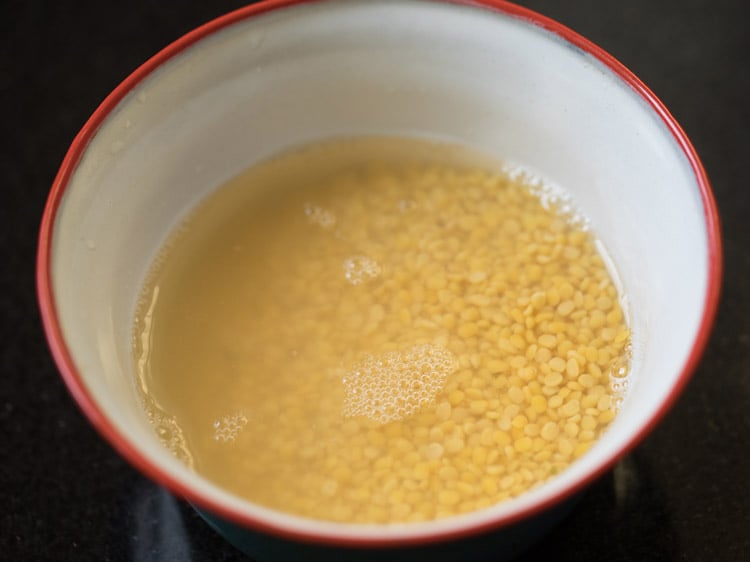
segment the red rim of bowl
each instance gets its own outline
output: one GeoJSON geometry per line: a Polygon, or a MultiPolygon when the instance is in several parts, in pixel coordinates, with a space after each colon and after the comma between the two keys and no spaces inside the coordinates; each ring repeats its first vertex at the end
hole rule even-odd
{"type": "Polygon", "coordinates": [[[703,205],[708,247],[708,280],[701,323],[691,350],[673,387],[656,412],[621,449],[601,465],[561,493],[511,515],[464,528],[426,532],[415,536],[385,537],[330,536],[282,527],[228,507],[190,488],[182,482],[165,473],[119,432],[89,393],[68,350],[58,321],[51,276],[51,253],[56,213],[69,181],[89,142],[112,111],[133,88],[163,64],[200,40],[233,24],[269,11],[318,0],[266,0],[229,13],[201,26],[172,43],[135,70],[98,107],[77,135],[67,153],[55,179],[45,207],[40,228],[37,262],[37,290],[42,319],[48,343],[58,368],[70,392],[81,409],[104,438],[135,467],[150,478],[190,501],[227,520],[255,530],[290,539],[341,546],[378,548],[413,545],[459,538],[507,526],[540,513],[578,492],[601,476],[646,436],[671,407],[691,376],[707,343],[717,310],[722,276],[722,242],[718,212],[705,170],[686,134],[659,99],[628,69],[607,52],[562,24],[526,8],[501,0],[441,0],[446,2],[499,12],[522,20],[551,32],[600,61],[644,100],[668,128],[691,166],[703,205]]]}

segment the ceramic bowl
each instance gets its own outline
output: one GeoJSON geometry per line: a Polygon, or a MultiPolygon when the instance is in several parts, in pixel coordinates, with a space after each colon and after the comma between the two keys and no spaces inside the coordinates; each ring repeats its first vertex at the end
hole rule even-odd
{"type": "Polygon", "coordinates": [[[144,474],[196,505],[210,523],[237,545],[260,559],[388,559],[423,557],[468,560],[485,553],[495,560],[513,555],[558,520],[576,494],[636,445],[668,410],[687,381],[706,342],[717,304],[722,264],[718,218],[707,177],[690,142],[662,103],[630,72],[604,51],[560,24],[518,6],[498,1],[326,0],[257,3],[206,24],[167,47],[128,77],[98,108],[73,142],[55,181],[43,216],[38,258],[38,292],[47,338],[62,375],[77,403],[106,440],[144,474]],[[288,515],[242,500],[188,469],[159,444],[139,403],[131,351],[131,326],[140,288],[162,242],[193,206],[218,186],[255,162],[293,146],[335,136],[366,134],[408,135],[456,141],[496,155],[566,189],[589,220],[615,266],[626,299],[634,349],[630,390],[609,430],[586,455],[548,483],[517,498],[474,513],[425,523],[378,525],[337,524],[288,515]]]}

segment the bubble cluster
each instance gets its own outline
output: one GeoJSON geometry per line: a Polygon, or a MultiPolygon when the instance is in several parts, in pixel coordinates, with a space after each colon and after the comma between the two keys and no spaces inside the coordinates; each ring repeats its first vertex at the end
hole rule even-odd
{"type": "Polygon", "coordinates": [[[322,207],[307,202],[304,207],[304,211],[310,223],[315,224],[324,228],[329,229],[336,225],[336,217],[334,213],[322,207]]]}
{"type": "Polygon", "coordinates": [[[366,256],[359,255],[357,256],[352,256],[344,260],[343,268],[345,278],[353,285],[358,285],[375,279],[381,274],[381,268],[377,261],[366,256]]]}
{"type": "Polygon", "coordinates": [[[182,430],[174,417],[165,413],[151,401],[147,400],[144,404],[148,418],[154,429],[155,433],[164,447],[168,449],[174,456],[186,464],[188,467],[193,468],[194,464],[193,458],[188,447],[182,430]]]}
{"type": "Polygon", "coordinates": [[[536,196],[545,210],[553,210],[571,225],[575,225],[583,230],[589,230],[589,220],[575,206],[569,193],[559,185],[547,182],[530,172],[525,168],[508,164],[504,168],[510,179],[520,181],[525,184],[530,193],[536,196]]]}
{"type": "Polygon", "coordinates": [[[235,414],[226,415],[218,419],[213,422],[214,434],[214,440],[222,442],[233,442],[237,435],[248,422],[247,417],[241,413],[233,413],[235,414]]]}
{"type": "Polygon", "coordinates": [[[432,402],[437,394],[441,391],[447,378],[458,366],[456,358],[447,350],[436,345],[425,344],[412,347],[403,352],[394,351],[378,355],[368,355],[354,366],[343,378],[346,393],[343,406],[343,415],[347,417],[363,416],[373,421],[385,424],[389,422],[403,419],[417,412],[424,406],[432,402]]]}

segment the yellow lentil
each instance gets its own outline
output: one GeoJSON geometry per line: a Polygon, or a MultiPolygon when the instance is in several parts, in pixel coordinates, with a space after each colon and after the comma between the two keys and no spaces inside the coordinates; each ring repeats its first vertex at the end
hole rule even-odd
{"type": "Polygon", "coordinates": [[[577,414],[580,408],[580,404],[578,400],[573,399],[567,402],[562,406],[561,411],[562,415],[569,417],[577,414]]]}
{"type": "Polygon", "coordinates": [[[542,334],[538,339],[539,345],[543,346],[547,348],[554,349],[557,345],[557,337],[551,334],[542,334]]]}
{"type": "Polygon", "coordinates": [[[591,441],[595,438],[595,434],[596,435],[594,431],[589,429],[586,429],[579,432],[578,436],[581,441],[591,441]]]}
{"type": "Polygon", "coordinates": [[[530,400],[532,408],[538,413],[543,413],[547,408],[547,401],[542,394],[535,394],[530,400]]]}
{"type": "Polygon", "coordinates": [[[578,381],[581,386],[585,388],[591,388],[594,384],[595,380],[590,374],[584,373],[578,377],[578,381]]]}
{"type": "Polygon", "coordinates": [[[508,389],[508,396],[513,403],[518,404],[524,401],[525,396],[522,390],[517,386],[513,386],[508,389]]]}
{"type": "Polygon", "coordinates": [[[472,452],[472,462],[478,466],[482,466],[486,464],[488,453],[486,448],[480,447],[475,447],[472,452]]]}
{"type": "Polygon", "coordinates": [[[597,420],[590,416],[591,415],[587,415],[582,417],[581,423],[581,427],[585,430],[592,430],[596,428],[597,424],[597,420]]]}
{"type": "Polygon", "coordinates": [[[544,364],[551,358],[551,350],[545,347],[541,348],[537,349],[534,358],[537,363],[544,364]]]}
{"type": "Polygon", "coordinates": [[[563,316],[567,316],[574,310],[575,306],[574,302],[569,300],[565,300],[560,303],[557,308],[557,313],[563,316]]]}
{"type": "Polygon", "coordinates": [[[567,422],[564,426],[564,431],[569,437],[574,438],[579,434],[579,428],[577,424],[573,422],[567,422]]]}
{"type": "Polygon", "coordinates": [[[540,432],[541,437],[547,441],[551,441],[555,439],[559,433],[559,425],[551,421],[544,424],[540,432]]]}
{"type": "Polygon", "coordinates": [[[459,390],[455,390],[449,394],[448,400],[452,406],[457,406],[463,402],[465,395],[464,391],[459,390]]]}
{"type": "Polygon", "coordinates": [[[560,300],[560,296],[558,290],[553,287],[547,291],[546,296],[547,303],[555,308],[559,304],[560,300]]]}
{"type": "Polygon", "coordinates": [[[529,423],[531,424],[527,424],[524,428],[524,432],[527,436],[531,437],[535,437],[539,434],[540,430],[539,426],[537,424],[529,423]]]}
{"type": "Polygon", "coordinates": [[[473,400],[469,405],[469,409],[472,414],[476,415],[480,415],[484,413],[487,409],[488,404],[486,400],[473,400]]]}
{"type": "Polygon", "coordinates": [[[491,496],[497,494],[498,490],[498,485],[495,479],[487,477],[483,479],[481,484],[483,492],[491,496]]]}
{"type": "Polygon", "coordinates": [[[454,490],[441,490],[438,494],[438,499],[439,503],[445,506],[452,506],[457,504],[461,499],[461,495],[458,491],[454,490]]]}
{"type": "Polygon", "coordinates": [[[578,377],[580,370],[580,366],[575,358],[572,357],[567,360],[566,367],[566,372],[569,377],[574,378],[578,377]]]}
{"type": "Polygon", "coordinates": [[[451,437],[446,440],[445,445],[445,451],[449,453],[456,453],[460,451],[464,448],[465,444],[463,439],[459,437],[451,437]]]}
{"type": "Polygon", "coordinates": [[[521,453],[531,450],[533,442],[529,437],[525,436],[515,440],[514,447],[517,452],[521,453]]]}
{"type": "Polygon", "coordinates": [[[614,418],[615,413],[611,410],[605,410],[599,414],[598,419],[599,424],[604,425],[609,424],[614,418]]]}
{"type": "Polygon", "coordinates": [[[559,357],[554,357],[547,362],[549,366],[552,371],[563,372],[566,368],[567,364],[565,360],[559,357]]]}
{"type": "Polygon", "coordinates": [[[498,446],[503,447],[507,446],[512,441],[508,433],[502,430],[498,430],[494,432],[493,437],[495,442],[498,446]]]}

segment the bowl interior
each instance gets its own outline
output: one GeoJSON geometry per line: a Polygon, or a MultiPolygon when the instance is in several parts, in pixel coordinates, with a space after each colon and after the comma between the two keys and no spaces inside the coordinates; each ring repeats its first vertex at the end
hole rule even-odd
{"type": "Polygon", "coordinates": [[[240,521],[262,520],[273,527],[321,536],[408,537],[461,528],[515,516],[561,495],[621,452],[667,400],[682,372],[697,336],[707,300],[710,249],[704,207],[691,164],[669,128],[642,96],[593,55],[526,19],[498,10],[445,3],[376,0],[368,2],[315,2],[240,17],[194,44],[183,43],[178,52],[138,83],[132,77],[119,92],[128,92],[110,112],[100,109],[92,126],[97,127],[70,179],[55,216],[52,244],[51,284],[61,332],[84,390],[115,431],[111,438],[133,451],[154,477],[240,521]],[[399,134],[457,141],[496,155],[568,190],[611,256],[625,293],[635,342],[631,389],[612,427],[586,456],[547,484],[515,500],[473,514],[432,523],[390,527],[344,526],[306,520],[274,512],[235,498],[184,467],[159,445],[141,409],[135,387],[131,342],[132,315],[145,276],[162,242],[192,207],[216,187],[255,162],[288,147],[327,137],[364,134],[399,134]]]}

